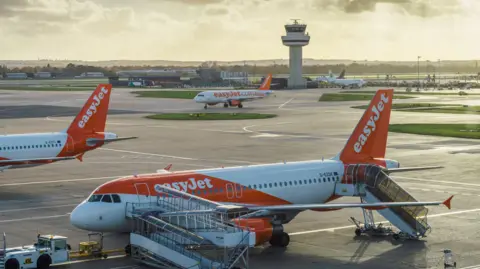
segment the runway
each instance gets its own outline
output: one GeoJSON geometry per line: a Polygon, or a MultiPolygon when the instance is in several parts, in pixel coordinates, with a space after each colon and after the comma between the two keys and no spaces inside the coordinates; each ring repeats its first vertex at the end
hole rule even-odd
{"type": "MultiPolygon", "coordinates": [[[[322,93],[339,91],[335,89],[319,89],[278,92],[273,98],[246,104],[242,110],[279,114],[275,119],[203,122],[158,121],[142,118],[150,113],[175,111],[204,112],[203,106],[188,100],[137,98],[126,89],[120,89],[112,94],[107,130],[123,136],[138,136],[139,139],[115,143],[85,154],[83,163],[75,160],[25,169],[8,170],[0,175],[0,232],[6,232],[9,246],[32,244],[38,231],[43,234],[53,233],[67,236],[73,248],[81,241],[86,241],[86,232],[70,226],[68,214],[100,184],[120,176],[153,172],[173,163],[173,170],[199,169],[213,167],[330,158],[341,150],[364,111],[349,108],[366,102],[317,102],[322,93]]],[[[304,212],[284,228],[291,234],[291,243],[287,249],[281,250],[266,246],[251,250],[250,268],[388,268],[438,268],[443,268],[442,249],[451,248],[457,258],[457,268],[463,268],[480,264],[480,233],[477,228],[480,218],[480,183],[478,176],[477,155],[480,151],[479,143],[472,140],[389,133],[387,158],[399,160],[402,167],[441,165],[445,169],[397,174],[394,179],[418,200],[444,200],[453,193],[452,210],[441,207],[430,207],[429,222],[433,229],[430,235],[420,242],[409,241],[399,242],[383,238],[354,239],[354,230],[348,220],[350,216],[362,219],[360,210],[348,209],[330,212],[304,212]]],[[[0,132],[5,133],[43,132],[60,131],[67,127],[91,92],[40,92],[4,91],[0,104],[0,132]]],[[[436,122],[465,122],[478,123],[478,116],[392,111],[391,123],[436,122]]],[[[146,268],[124,258],[73,264],[64,268],[146,268]]],[[[105,243],[107,248],[125,247],[129,235],[106,234],[105,243]]],[[[207,111],[238,111],[238,108],[212,107],[207,111]]],[[[342,198],[338,202],[359,202],[353,198],[342,198]]],[[[434,96],[435,102],[443,101],[441,96],[434,96]]],[[[413,102],[410,98],[398,102],[413,102]]],[[[480,97],[469,96],[470,101],[480,97]]]]}

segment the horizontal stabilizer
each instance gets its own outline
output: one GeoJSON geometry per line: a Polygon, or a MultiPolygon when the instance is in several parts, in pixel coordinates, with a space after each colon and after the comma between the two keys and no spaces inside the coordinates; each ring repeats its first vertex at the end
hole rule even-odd
{"type": "Polygon", "coordinates": [[[425,170],[438,169],[445,168],[442,166],[428,166],[424,167],[414,167],[396,168],[390,168],[386,170],[389,172],[401,172],[418,171],[425,170]]]}
{"type": "Polygon", "coordinates": [[[107,139],[103,139],[91,138],[87,139],[87,143],[90,144],[102,143],[106,144],[108,143],[121,141],[135,139],[139,138],[137,137],[125,137],[123,138],[119,138],[107,139]]]}

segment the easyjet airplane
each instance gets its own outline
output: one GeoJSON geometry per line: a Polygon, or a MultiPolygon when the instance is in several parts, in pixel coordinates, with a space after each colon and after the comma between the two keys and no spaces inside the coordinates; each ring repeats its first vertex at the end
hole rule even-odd
{"type": "Polygon", "coordinates": [[[289,242],[289,235],[283,231],[283,225],[288,223],[304,210],[324,211],[353,208],[383,209],[396,206],[427,206],[443,204],[449,208],[452,197],[444,201],[427,202],[335,203],[327,203],[340,197],[334,194],[336,183],[350,184],[345,174],[346,164],[372,164],[391,172],[423,170],[441,167],[422,167],[400,168],[398,161],[385,159],[385,155],[390,115],[392,103],[393,90],[378,90],[377,92],[344,148],[336,157],[328,160],[317,160],[256,165],[173,172],[168,171],[169,167],[156,173],[124,177],[105,183],[92,192],[90,196],[71,212],[71,222],[74,226],[88,231],[111,232],[131,232],[130,222],[124,217],[127,203],[149,202],[149,198],[162,199],[162,193],[158,186],[165,186],[176,190],[185,192],[222,204],[232,204],[242,206],[256,214],[248,220],[248,227],[255,227],[256,233],[262,232],[257,237],[257,244],[268,242],[276,246],[286,246],[289,242]]]}
{"type": "Polygon", "coordinates": [[[36,133],[0,135],[0,172],[9,169],[22,168],[36,166],[64,160],[78,159],[81,161],[85,152],[92,150],[110,142],[137,138],[133,137],[118,138],[116,134],[108,132],[104,132],[112,87],[110,84],[99,84],[85,104],[80,112],[66,130],[60,132],[44,133],[36,133]]]}
{"type": "Polygon", "coordinates": [[[258,90],[229,90],[207,91],[201,92],[196,95],[193,99],[198,103],[203,103],[205,104],[204,108],[207,109],[208,105],[213,106],[223,102],[225,108],[229,106],[236,106],[239,108],[243,108],[242,102],[251,101],[264,98],[268,96],[274,92],[270,88],[271,83],[272,79],[272,75],[270,73],[264,80],[258,90]]]}

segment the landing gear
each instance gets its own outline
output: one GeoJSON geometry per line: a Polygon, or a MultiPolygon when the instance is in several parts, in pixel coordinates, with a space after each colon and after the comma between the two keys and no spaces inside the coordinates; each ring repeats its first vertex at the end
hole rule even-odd
{"type": "Polygon", "coordinates": [[[224,108],[228,108],[228,103],[224,103],[224,108]]]}
{"type": "Polygon", "coordinates": [[[204,109],[207,109],[207,104],[205,104],[204,107],[204,109]]]}
{"type": "Polygon", "coordinates": [[[243,108],[243,106],[240,102],[238,105],[238,108],[243,108]]]}
{"type": "Polygon", "coordinates": [[[289,245],[290,239],[289,235],[287,233],[283,232],[282,233],[276,234],[273,235],[269,242],[272,246],[277,247],[286,247],[289,245]]]}

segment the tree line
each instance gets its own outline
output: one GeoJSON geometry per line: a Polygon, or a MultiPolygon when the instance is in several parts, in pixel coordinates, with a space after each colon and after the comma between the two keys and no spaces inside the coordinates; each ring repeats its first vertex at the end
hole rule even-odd
{"type": "MultiPolygon", "coordinates": [[[[420,72],[421,73],[445,73],[478,74],[479,70],[476,64],[451,64],[447,63],[433,64],[408,65],[390,64],[383,63],[375,64],[368,64],[351,63],[353,64],[315,65],[303,66],[303,74],[327,74],[330,70],[335,74],[339,74],[345,68],[347,75],[378,74],[391,74],[414,73],[420,72]]],[[[26,73],[49,72],[56,74],[57,77],[67,77],[76,76],[86,72],[101,72],[108,76],[116,76],[116,72],[119,71],[145,69],[178,69],[178,66],[150,66],[146,65],[140,66],[119,66],[103,67],[88,65],[77,65],[70,63],[63,67],[52,67],[48,64],[45,66],[32,66],[16,67],[10,68],[6,66],[0,66],[0,74],[11,73],[26,73]]],[[[289,69],[288,65],[276,65],[266,66],[246,65],[224,66],[214,64],[212,65],[202,65],[201,66],[181,67],[182,68],[214,68],[218,70],[236,72],[247,72],[252,75],[262,76],[268,73],[277,74],[289,74],[289,69]]]]}

